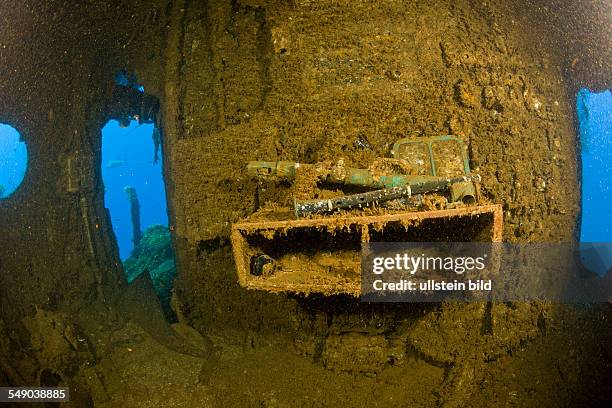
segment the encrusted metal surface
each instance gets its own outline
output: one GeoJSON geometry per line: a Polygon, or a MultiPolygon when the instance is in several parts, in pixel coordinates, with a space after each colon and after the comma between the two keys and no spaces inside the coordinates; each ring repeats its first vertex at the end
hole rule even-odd
{"type": "Polygon", "coordinates": [[[466,240],[500,242],[502,238],[502,209],[500,205],[486,205],[434,211],[412,212],[367,216],[347,216],[279,221],[240,222],[233,225],[231,238],[239,282],[243,287],[274,292],[320,293],[327,295],[344,293],[360,296],[360,250],[362,242],[399,240],[412,241],[420,228],[428,228],[430,232],[419,236],[432,241],[449,237],[456,241],[466,240]],[[280,265],[276,274],[256,276],[251,273],[250,266],[252,258],[262,255],[269,256],[280,265]],[[461,222],[479,226],[470,232],[454,231],[453,222],[461,222]]]}

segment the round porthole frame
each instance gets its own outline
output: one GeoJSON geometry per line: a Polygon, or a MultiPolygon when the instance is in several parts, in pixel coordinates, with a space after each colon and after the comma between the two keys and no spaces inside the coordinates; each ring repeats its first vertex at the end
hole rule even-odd
{"type": "Polygon", "coordinates": [[[17,137],[16,143],[19,148],[23,147],[25,150],[25,163],[17,163],[18,169],[21,172],[20,177],[16,181],[14,187],[8,188],[0,181],[0,186],[1,186],[7,189],[1,192],[0,197],[0,202],[10,199],[17,192],[21,189],[28,175],[30,162],[30,149],[27,142],[19,128],[9,121],[0,118],[0,129],[8,127],[10,132],[14,132],[17,137]],[[24,167],[21,171],[20,167],[24,167]]]}

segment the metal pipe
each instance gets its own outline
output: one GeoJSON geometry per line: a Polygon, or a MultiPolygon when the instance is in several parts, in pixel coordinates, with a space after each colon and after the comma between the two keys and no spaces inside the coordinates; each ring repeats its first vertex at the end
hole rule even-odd
{"type": "Polygon", "coordinates": [[[419,182],[399,187],[386,188],[369,192],[338,197],[331,199],[309,200],[304,201],[294,200],[294,206],[296,217],[299,218],[311,214],[322,214],[345,208],[369,206],[368,205],[400,198],[410,197],[414,194],[418,194],[431,193],[447,189],[455,183],[472,182],[480,182],[481,179],[479,174],[473,174],[454,178],[450,178],[419,182]]]}

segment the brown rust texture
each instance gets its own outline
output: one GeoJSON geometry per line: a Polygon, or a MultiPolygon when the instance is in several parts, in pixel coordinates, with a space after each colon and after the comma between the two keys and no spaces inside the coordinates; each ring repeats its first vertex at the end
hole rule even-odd
{"type": "Polygon", "coordinates": [[[357,297],[361,295],[360,243],[369,242],[370,232],[380,232],[381,240],[424,240],[481,241],[502,242],[502,210],[500,205],[487,205],[435,211],[403,212],[392,214],[365,216],[354,211],[331,217],[280,221],[260,220],[233,223],[231,239],[238,280],[243,287],[271,292],[316,293],[327,295],[344,293],[357,297]],[[250,259],[263,253],[277,260],[278,271],[267,276],[254,276],[251,272],[250,259]],[[418,229],[423,220],[433,221],[438,225],[434,232],[418,229]],[[458,230],[456,221],[464,218],[463,225],[479,226],[476,231],[458,230]],[[400,227],[399,236],[385,236],[384,228],[400,227]],[[476,221],[481,217],[487,221],[476,221]],[[407,231],[413,226],[411,234],[407,231]]]}
{"type": "MultiPolygon", "coordinates": [[[[505,241],[571,240],[575,231],[578,197],[573,103],[575,92],[582,85],[598,90],[612,86],[609,9],[606,1],[360,1],[335,0],[87,1],[5,0],[0,7],[0,122],[16,126],[28,144],[30,164],[23,186],[0,206],[0,385],[36,385],[43,367],[53,369],[71,385],[74,406],[195,406],[421,406],[594,405],[610,399],[610,310],[603,307],[577,311],[551,304],[469,305],[364,305],[346,297],[302,297],[248,291],[238,285],[229,239],[231,225],[266,204],[288,206],[293,192],[288,186],[256,185],[245,176],[246,160],[288,160],[309,163],[344,158],[348,166],[368,168],[377,157],[388,157],[392,142],[402,137],[455,133],[468,143],[473,166],[483,175],[486,199],[503,207],[505,241]],[[100,136],[105,98],[116,71],[126,68],[134,71],[149,92],[161,98],[165,124],[164,165],[179,274],[173,301],[181,320],[208,334],[223,351],[211,375],[214,358],[187,357],[162,346],[151,334],[113,309],[111,300],[125,284],[104,203],[100,169],[100,136]],[[75,176],[80,180],[78,193],[66,191],[75,176]],[[67,172],[69,158],[79,165],[67,172]]],[[[143,305],[141,313],[146,321],[152,312],[143,305]]]]}
{"type": "Polygon", "coordinates": [[[184,215],[177,219],[178,234],[196,242],[227,234],[233,221],[252,212],[255,206],[254,183],[246,177],[244,167],[246,160],[288,160],[311,162],[344,158],[349,166],[366,167],[377,157],[388,156],[390,145],[400,136],[454,133],[469,141],[473,165],[483,174],[486,195],[495,202],[504,203],[508,218],[505,231],[508,238],[570,239],[579,198],[564,193],[564,186],[576,184],[576,167],[570,102],[560,81],[560,72],[545,51],[531,46],[529,34],[492,6],[442,3],[440,7],[389,1],[374,5],[367,2],[299,2],[292,8],[271,5],[265,8],[238,4],[235,10],[223,3],[214,3],[206,10],[212,26],[204,25],[185,32],[184,55],[184,97],[181,103],[184,120],[182,138],[177,142],[175,179],[184,215]],[[372,148],[363,151],[355,143],[359,135],[367,137],[372,148]]]}
{"type": "MultiPolygon", "coordinates": [[[[304,1],[292,3],[239,3],[211,2],[208,6],[192,4],[187,10],[183,46],[180,112],[182,129],[172,147],[176,213],[176,233],[193,248],[210,248],[206,243],[226,241],[232,223],[252,213],[260,202],[290,202],[289,190],[266,184],[260,188],[246,176],[245,163],[249,160],[290,160],[308,163],[343,158],[348,166],[367,167],[375,158],[388,156],[392,143],[400,137],[454,133],[469,142],[472,166],[482,174],[485,197],[504,206],[504,238],[511,241],[544,240],[572,240],[579,196],[567,193],[567,186],[577,185],[571,99],[565,91],[561,69],[543,47],[532,46],[537,42],[510,11],[492,3],[440,2],[435,8],[425,2],[304,1]],[[362,149],[355,144],[359,136],[367,137],[371,149],[362,149]]],[[[215,296],[215,307],[229,307],[237,313],[244,308],[235,304],[236,278],[230,258],[210,265],[209,249],[181,278],[181,286],[190,288],[187,301],[199,310],[202,297],[215,296]]]]}
{"type": "Polygon", "coordinates": [[[172,144],[176,236],[184,243],[178,257],[187,261],[177,281],[177,292],[192,323],[201,330],[224,336],[231,342],[286,347],[330,369],[355,373],[381,373],[385,366],[406,364],[406,350],[395,354],[394,341],[406,342],[414,355],[448,371],[442,386],[440,402],[485,404],[465,384],[482,380],[484,361],[497,361],[520,345],[541,338],[541,322],[556,316],[549,305],[444,305],[440,307],[368,307],[344,298],[301,298],[245,290],[239,286],[228,240],[232,223],[248,216],[267,202],[288,206],[295,191],[285,186],[257,184],[248,178],[245,165],[248,160],[318,162],[343,158],[347,166],[366,168],[377,158],[388,157],[393,143],[401,137],[456,134],[468,143],[472,167],[483,176],[483,193],[488,201],[504,206],[504,241],[569,241],[574,238],[579,196],[567,193],[577,187],[576,140],[573,119],[573,85],[565,82],[568,61],[546,46],[539,32],[532,31],[522,9],[492,2],[452,2],[336,1],[260,1],[192,3],[186,8],[181,65],[180,130],[172,144]],[[374,362],[354,358],[371,346],[380,358],[374,362]],[[370,147],[363,148],[363,137],[370,147]]]}
{"type": "Polygon", "coordinates": [[[138,73],[152,93],[160,93],[162,71],[156,62],[164,42],[161,25],[165,6],[162,1],[146,2],[136,0],[128,4],[101,2],[83,7],[82,2],[16,1],[2,2],[0,16],[0,122],[17,128],[28,147],[28,169],[22,186],[8,199],[0,201],[0,249],[0,306],[2,317],[12,322],[34,313],[34,306],[77,310],[85,304],[111,295],[123,282],[115,245],[103,202],[103,186],[100,177],[100,130],[104,123],[103,110],[110,83],[119,69],[140,67],[138,73]]]}

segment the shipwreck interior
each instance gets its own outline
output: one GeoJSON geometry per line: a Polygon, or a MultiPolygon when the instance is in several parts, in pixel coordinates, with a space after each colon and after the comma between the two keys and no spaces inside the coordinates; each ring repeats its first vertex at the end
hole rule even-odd
{"type": "MultiPolygon", "coordinates": [[[[232,225],[272,202],[288,206],[294,197],[288,189],[260,187],[249,178],[244,164],[252,160],[283,160],[312,163],[341,158],[356,169],[388,154],[394,142],[401,137],[453,134],[468,142],[470,166],[482,176],[482,196],[503,208],[503,242],[571,242],[579,239],[581,210],[579,124],[575,99],[581,88],[599,93],[612,88],[612,3],[607,0],[486,1],[316,0],[128,0],[90,1],[3,0],[0,9],[0,138],[6,124],[18,135],[19,161],[11,184],[0,165],[0,203],[0,386],[70,386],[70,401],[61,406],[88,407],[218,406],[222,407],[603,406],[612,402],[612,309],[610,304],[571,305],[550,302],[390,304],[366,304],[347,294],[311,295],[247,289],[239,284],[231,244],[232,225]],[[151,201],[167,206],[162,219],[128,231],[128,241],[156,244],[156,263],[145,264],[121,250],[105,198],[104,171],[121,164],[122,156],[104,158],[102,130],[109,121],[130,126],[150,126],[146,162],[154,161],[166,184],[150,196],[138,195],[141,209],[151,201]],[[147,235],[147,225],[164,225],[147,235]],[[116,80],[118,71],[127,73],[124,82],[116,80]]],[[[278,250],[274,238],[291,250],[292,240],[287,236],[257,238],[270,254],[278,250]]],[[[334,237],[336,247],[358,251],[359,239],[334,237]]],[[[324,247],[325,234],[312,230],[313,248],[324,247]]]]}

